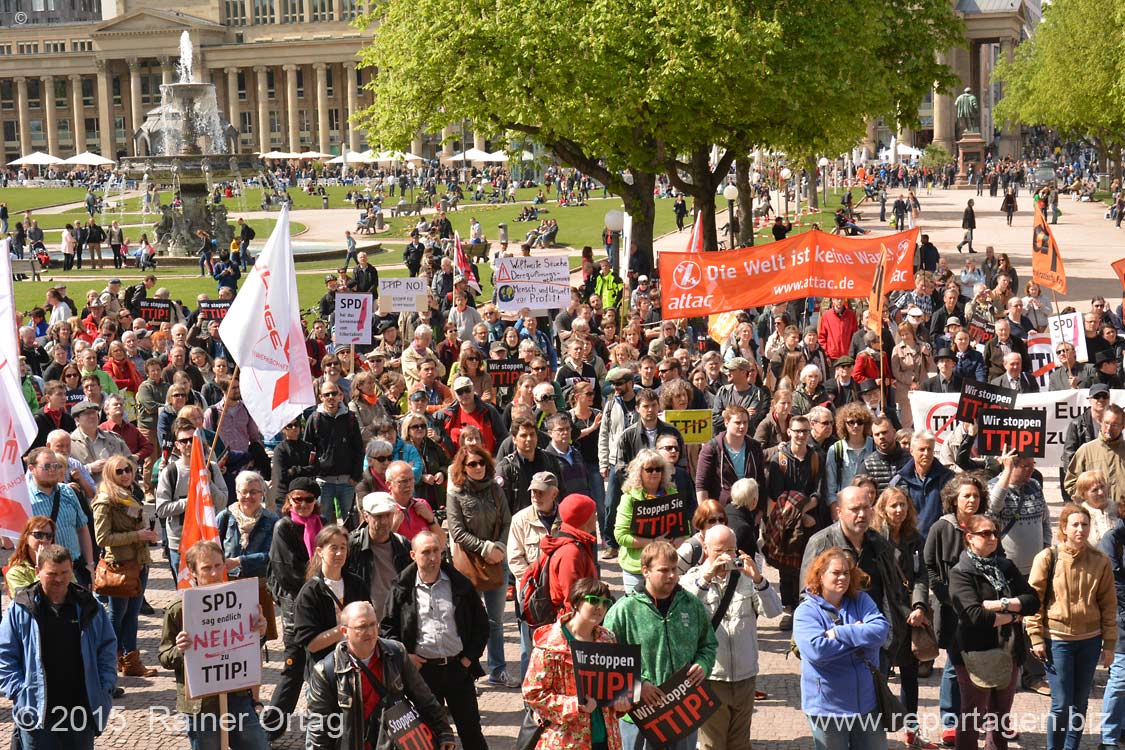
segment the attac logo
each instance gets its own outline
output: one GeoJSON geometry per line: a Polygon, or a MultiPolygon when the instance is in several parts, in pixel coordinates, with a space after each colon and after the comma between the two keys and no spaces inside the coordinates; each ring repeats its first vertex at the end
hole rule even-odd
{"type": "Polygon", "coordinates": [[[685,290],[692,290],[702,282],[703,276],[701,268],[697,262],[693,260],[686,260],[680,262],[676,267],[673,274],[673,279],[675,286],[685,290]]]}

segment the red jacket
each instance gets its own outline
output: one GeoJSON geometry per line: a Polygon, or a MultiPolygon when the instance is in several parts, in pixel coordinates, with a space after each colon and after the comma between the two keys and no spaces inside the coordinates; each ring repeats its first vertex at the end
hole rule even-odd
{"type": "Polygon", "coordinates": [[[845,307],[843,314],[839,314],[831,307],[821,313],[818,326],[818,342],[830,359],[834,360],[848,354],[852,338],[858,329],[859,325],[855,311],[849,307],[845,307]]]}
{"type": "Polygon", "coordinates": [[[143,381],[133,362],[128,359],[117,361],[108,357],[102,369],[108,373],[120,391],[128,391],[136,393],[143,381]]]}
{"type": "Polygon", "coordinates": [[[550,591],[552,602],[560,614],[571,609],[569,602],[569,594],[575,582],[583,578],[598,578],[598,573],[594,557],[595,538],[590,534],[564,523],[559,530],[576,538],[575,539],[559,536],[544,537],[540,542],[540,554],[549,556],[549,575],[550,591]]]}

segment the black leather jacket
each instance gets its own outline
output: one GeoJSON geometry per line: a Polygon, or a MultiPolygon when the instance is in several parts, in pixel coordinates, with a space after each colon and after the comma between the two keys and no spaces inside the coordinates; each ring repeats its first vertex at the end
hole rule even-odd
{"type": "MultiPolygon", "coordinates": [[[[308,699],[309,722],[306,739],[306,750],[364,750],[366,732],[360,670],[355,665],[347,649],[347,641],[341,641],[332,652],[313,666],[309,676],[308,699]]],[[[393,695],[404,695],[412,702],[434,734],[438,743],[453,743],[455,739],[445,710],[436,700],[411,660],[407,658],[404,646],[396,641],[380,638],[378,642],[382,668],[382,681],[388,695],[373,712],[371,721],[377,721],[379,732],[371,750],[392,750],[394,743],[384,716],[384,710],[393,695]]]]}

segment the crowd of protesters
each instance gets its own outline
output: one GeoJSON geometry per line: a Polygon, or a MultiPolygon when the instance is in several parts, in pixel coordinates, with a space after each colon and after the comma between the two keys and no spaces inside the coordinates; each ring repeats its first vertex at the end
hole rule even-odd
{"type": "Polygon", "coordinates": [[[571,643],[636,644],[642,653],[638,703],[658,705],[663,683],[682,668],[693,685],[706,681],[722,705],[697,731],[663,748],[750,748],[752,714],[769,715],[759,683],[759,633],[773,617],[800,654],[801,702],[817,750],[886,748],[881,687],[892,674],[906,711],[902,740],[911,747],[1006,748],[1013,695],[1020,686],[1050,695],[1047,748],[1077,750],[1097,664],[1110,668],[1100,742],[1113,747],[1125,721],[1125,647],[1118,639],[1118,590],[1125,591],[1124,411],[1108,400],[1120,382],[1122,312],[1095,298],[1085,318],[1087,364],[1063,344],[1048,389],[1089,388],[1089,405],[1070,427],[1061,479],[1070,501],[1053,525],[1035,460],[1007,451],[997,459],[975,455],[971,429],[953,428],[942,444],[910,408],[910,391],[957,393],[967,378],[1026,392],[1039,389],[1024,342],[1054,311],[1035,283],[1022,285],[1008,258],[989,249],[957,271],[922,234],[913,289],[892,294],[881,322],[853,299],[801,299],[741,312],[728,335],[710,336],[706,320],[664,320],[656,280],[587,263],[565,309],[505,316],[447,264],[439,268],[425,311],[375,316],[375,343],[358,351],[332,345],[331,299],[350,279],[333,273],[306,342],[318,405],[273,436],[260,433],[242,398],[208,298],[162,323],[145,321],[139,303],[157,286],[155,275],[129,289],[114,280],[77,303],[57,284],[19,330],[24,393],[40,431],[25,459],[33,512],[4,570],[10,604],[0,625],[0,687],[26,719],[18,725],[23,748],[52,747],[51,715],[77,707],[94,719],[71,731],[66,746],[91,747],[120,688],[117,677],[152,678],[155,664],[174,671],[192,748],[217,748],[216,700],[186,694],[183,657],[192,647],[179,600],[166,610],[159,651],[144,654],[136,634],[153,565],[204,586],[227,577],[259,580],[258,634],[283,641],[281,677],[264,702],[257,689],[230,694],[227,711],[245,720],[230,745],[259,750],[294,728],[300,696],[306,695],[308,748],[390,748],[388,693],[409,697],[441,748],[487,748],[477,699],[483,689],[520,689],[543,749],[654,747],[630,717],[631,696],[605,704],[577,699],[571,643]],[[194,451],[203,447],[220,539],[180,550],[194,451]],[[673,534],[639,532],[636,509],[655,498],[673,498],[684,507],[685,526],[673,534]],[[940,726],[928,737],[918,717],[918,680],[929,676],[941,650],[940,726]],[[104,597],[90,591],[100,561],[138,571],[136,595],[104,597]],[[666,411],[706,409],[712,431],[702,442],[680,431],[666,411]],[[505,660],[505,616],[516,610],[521,663],[505,660]],[[616,598],[600,573],[619,566],[625,588],[616,598]],[[532,616],[529,581],[548,585],[532,616]]]}

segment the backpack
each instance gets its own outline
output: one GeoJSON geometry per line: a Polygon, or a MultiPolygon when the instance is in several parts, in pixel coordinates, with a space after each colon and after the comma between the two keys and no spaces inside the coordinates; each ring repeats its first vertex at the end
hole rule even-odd
{"type": "Polygon", "coordinates": [[[249,224],[245,225],[246,229],[246,234],[249,240],[253,241],[256,237],[256,233],[255,230],[249,224]]]}
{"type": "MultiPolygon", "coordinates": [[[[520,616],[529,627],[533,628],[554,622],[558,613],[550,594],[550,561],[554,553],[540,555],[534,564],[525,571],[519,582],[518,593],[520,616]]],[[[579,544],[573,535],[561,531],[555,536],[572,540],[575,545],[579,544]]]]}

